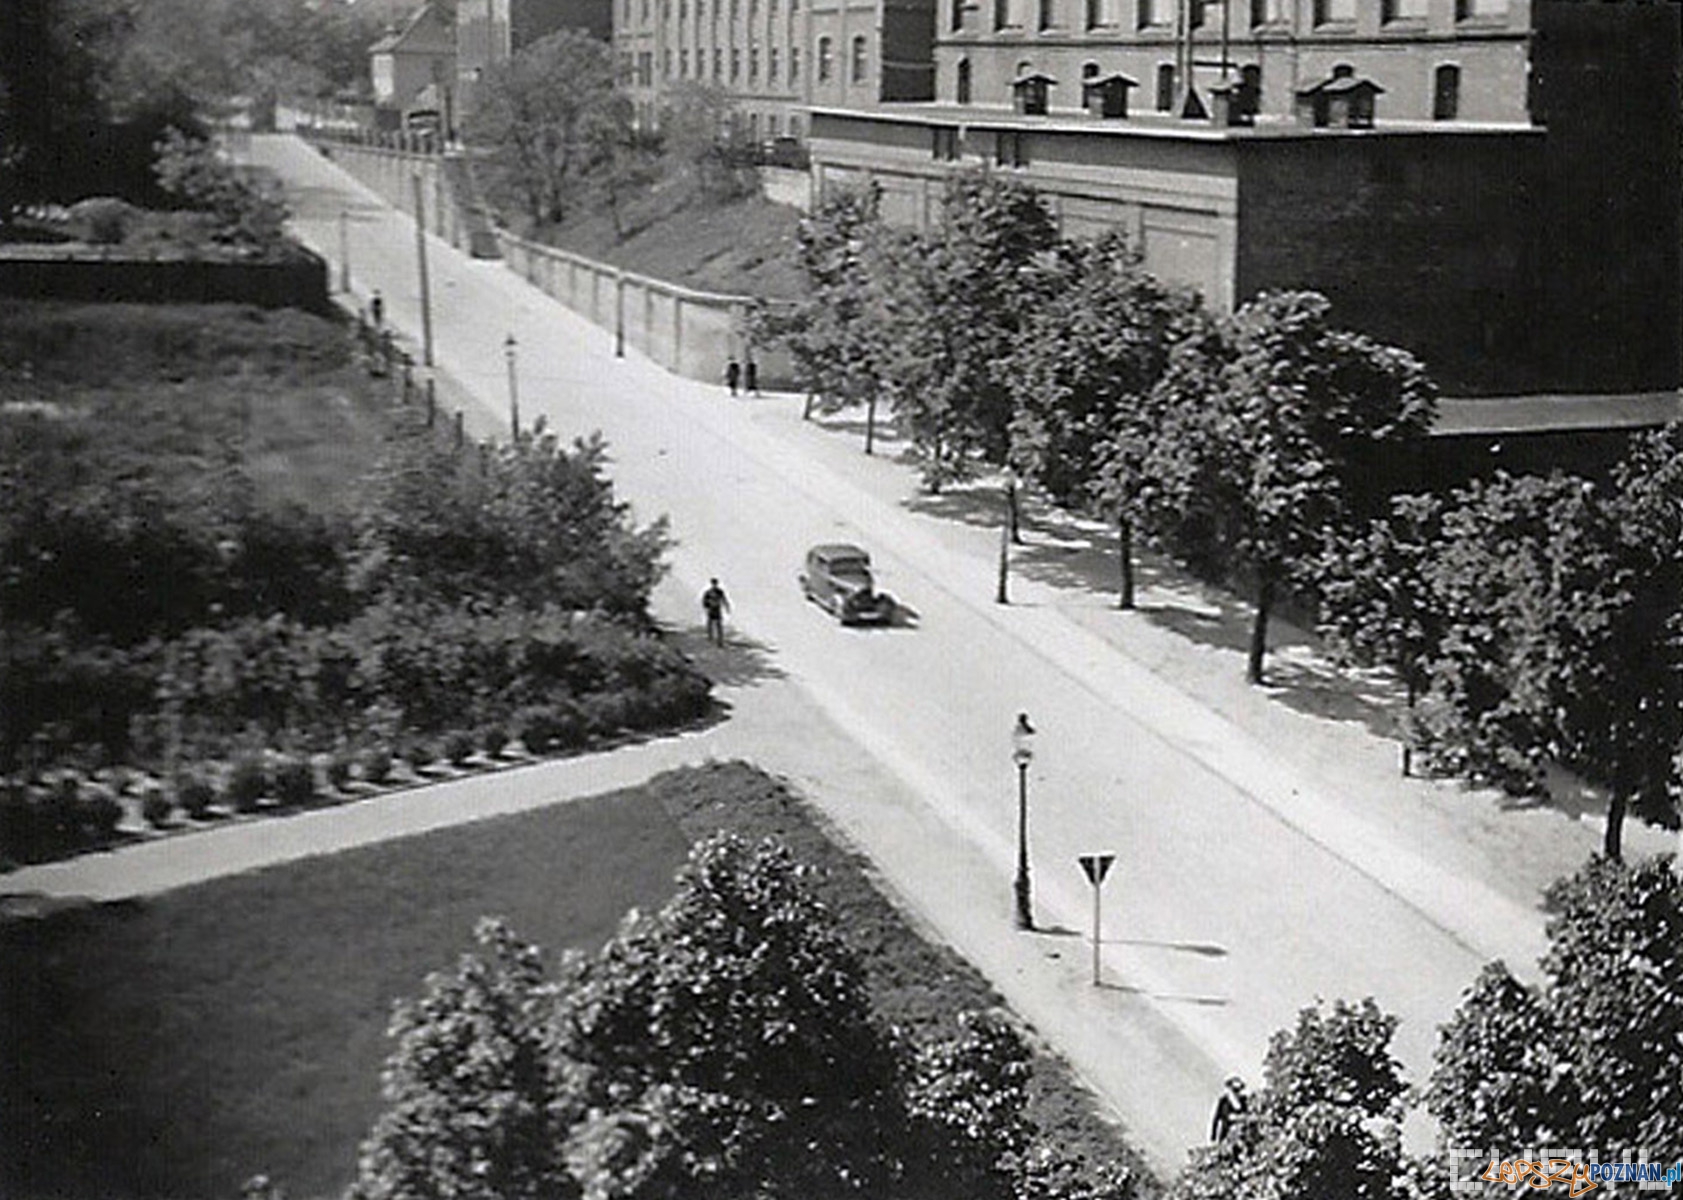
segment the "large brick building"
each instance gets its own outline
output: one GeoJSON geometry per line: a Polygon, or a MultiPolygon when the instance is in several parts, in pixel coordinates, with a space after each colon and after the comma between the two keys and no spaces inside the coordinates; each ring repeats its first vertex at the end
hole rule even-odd
{"type": "Polygon", "coordinates": [[[1417,350],[1452,393],[1675,390],[1683,377],[1679,57],[1683,39],[1677,4],[1564,0],[1229,0],[1230,7],[1193,0],[940,0],[935,102],[891,107],[814,102],[811,136],[817,190],[874,180],[891,220],[930,221],[946,174],[966,165],[1010,172],[1042,190],[1071,234],[1119,225],[1135,234],[1152,271],[1199,288],[1214,305],[1229,307],[1268,287],[1314,287],[1329,294],[1340,321],[1417,350]]]}
{"type": "Polygon", "coordinates": [[[755,142],[789,136],[805,140],[807,109],[814,104],[847,106],[934,99],[933,42],[936,0],[614,0],[614,43],[641,121],[654,125],[670,87],[683,80],[711,83],[726,91],[737,112],[741,134],[755,142]]]}

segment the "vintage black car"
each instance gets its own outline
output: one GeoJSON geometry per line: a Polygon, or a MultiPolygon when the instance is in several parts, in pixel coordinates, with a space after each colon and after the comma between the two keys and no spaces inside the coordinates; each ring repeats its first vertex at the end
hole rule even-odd
{"type": "Polygon", "coordinates": [[[868,552],[856,545],[832,543],[814,546],[808,551],[799,581],[804,595],[837,617],[842,624],[886,624],[893,621],[896,608],[894,598],[875,589],[868,552]]]}

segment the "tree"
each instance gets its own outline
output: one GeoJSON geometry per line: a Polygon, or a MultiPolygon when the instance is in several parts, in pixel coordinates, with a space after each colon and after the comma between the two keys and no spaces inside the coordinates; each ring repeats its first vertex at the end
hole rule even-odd
{"type": "Polygon", "coordinates": [[[1094,504],[1116,516],[1120,538],[1121,607],[1133,607],[1132,535],[1146,514],[1144,463],[1158,424],[1149,399],[1168,364],[1170,348],[1200,315],[1195,296],[1166,287],[1142,269],[1140,253],[1117,231],[1092,244],[1064,242],[1034,292],[1037,301],[1027,308],[1004,373],[1012,394],[1011,464],[1061,505],[1094,504]]]}
{"type": "Polygon", "coordinates": [[[1294,1197],[1337,1197],[1341,1200],[1391,1200],[1405,1196],[1413,1164],[1401,1147],[1401,1125],[1407,1088],[1388,1048],[1398,1022],[1369,999],[1357,1005],[1342,1001],[1301,1010],[1295,1028],[1274,1034],[1264,1064],[1265,1086],[1249,1098],[1249,1107],[1225,1139],[1197,1151],[1168,1194],[1175,1200],[1282,1200],[1294,1197]]]}
{"type": "MultiPolygon", "coordinates": [[[[1370,521],[1365,532],[1330,541],[1323,552],[1319,569],[1319,629],[1334,653],[1346,662],[1389,667],[1404,684],[1409,710],[1429,683],[1431,662],[1444,635],[1444,620],[1425,570],[1441,536],[1442,506],[1434,496],[1405,494],[1394,497],[1389,519],[1370,521]]],[[[1403,774],[1410,772],[1411,746],[1404,740],[1403,774]]]]}
{"type": "Polygon", "coordinates": [[[1312,567],[1327,539],[1364,515],[1360,483],[1365,465],[1400,444],[1424,435],[1435,413],[1435,390],[1420,364],[1408,352],[1329,327],[1327,301],[1315,293],[1266,293],[1227,319],[1178,343],[1154,400],[1162,416],[1146,469],[1158,484],[1154,517],[1184,552],[1219,574],[1249,579],[1255,590],[1255,614],[1246,669],[1250,682],[1262,682],[1268,621],[1278,587],[1294,580],[1312,587],[1312,567]]]}
{"type": "Polygon", "coordinates": [[[564,218],[592,174],[608,163],[615,146],[623,145],[631,134],[630,103],[616,87],[617,75],[612,48],[580,30],[567,29],[540,39],[490,68],[482,82],[468,132],[471,139],[488,148],[499,185],[518,196],[532,224],[556,223],[564,218]]]}
{"type": "Polygon", "coordinates": [[[575,442],[569,454],[554,436],[539,431],[488,456],[484,475],[463,470],[461,459],[423,428],[399,436],[370,484],[369,501],[359,517],[357,574],[361,588],[436,596],[452,603],[467,596],[495,600],[510,597],[577,610],[599,609],[615,615],[641,617],[662,570],[661,559],[668,545],[664,519],[638,530],[631,522],[628,504],[618,500],[605,473],[607,449],[599,437],[575,442]]]}
{"type": "Polygon", "coordinates": [[[789,350],[802,383],[825,411],[864,400],[868,408],[866,451],[872,450],[877,402],[885,383],[879,339],[883,326],[877,315],[883,288],[881,273],[885,264],[876,249],[883,235],[878,219],[879,193],[873,188],[836,191],[799,224],[797,258],[807,285],[807,296],[788,309],[759,308],[754,316],[755,338],[783,345],[789,350]]]}
{"type": "Polygon", "coordinates": [[[972,171],[949,178],[943,199],[941,224],[929,234],[915,235],[883,230],[877,242],[885,264],[874,276],[882,302],[871,311],[880,328],[881,373],[904,430],[924,455],[923,475],[932,489],[969,474],[977,457],[1000,466],[1006,464],[1013,405],[1007,365],[1014,340],[1033,301],[1033,285],[1056,243],[1056,227],[1048,208],[1033,190],[1015,181],[972,171]]]}
{"type": "Polygon", "coordinates": [[[1679,603],[1662,595],[1671,569],[1626,518],[1637,514],[1606,498],[1589,480],[1558,474],[1546,478],[1501,476],[1456,492],[1443,518],[1443,539],[1428,564],[1428,585],[1444,615],[1445,629],[1432,664],[1430,687],[1415,716],[1416,727],[1436,766],[1483,777],[1522,794],[1540,789],[1547,763],[1556,763],[1605,788],[1609,796],[1605,852],[1617,857],[1624,811],[1633,802],[1659,812],[1669,805],[1677,783],[1676,752],[1683,735],[1683,682],[1665,614],[1679,603]]]}
{"type": "Polygon", "coordinates": [[[1634,1152],[1668,1153],[1683,1137],[1683,884],[1669,855],[1632,866],[1601,857],[1550,890],[1551,918],[1541,988],[1519,983],[1499,962],[1487,966],[1443,1031],[1425,1099],[1449,1146],[1512,1149],[1570,1147],[1605,1161],[1634,1157],[1634,1152]]]}
{"type": "Polygon", "coordinates": [[[157,160],[154,170],[162,187],[191,206],[210,213],[215,219],[218,239],[260,253],[274,252],[285,244],[284,226],[289,214],[276,182],[244,172],[219,156],[208,140],[191,138],[172,128],[157,146],[157,160]]]}
{"type": "Polygon", "coordinates": [[[561,1053],[590,1069],[585,1107],[611,1108],[614,1095],[640,1096],[667,1085],[692,1098],[687,1109],[706,1116],[692,1128],[680,1174],[698,1196],[837,1190],[839,1185],[880,1191],[894,1175],[887,1130],[905,1126],[895,1046],[873,1020],[860,964],[836,932],[835,919],[805,886],[805,872],[782,848],[725,835],[702,843],[693,851],[674,898],[652,917],[629,921],[580,980],[561,1025],[561,1053]]]}
{"type": "Polygon", "coordinates": [[[567,1177],[561,1149],[570,1116],[559,1080],[552,1077],[547,1027],[556,989],[546,978],[537,949],[521,942],[500,922],[482,920],[475,933],[483,955],[463,955],[454,973],[429,976],[421,999],[398,1005],[388,1032],[398,1042],[383,1074],[382,1091],[385,1107],[363,1145],[356,1182],[350,1194],[358,1200],[516,1200],[578,1193],[555,1186],[567,1177]]]}

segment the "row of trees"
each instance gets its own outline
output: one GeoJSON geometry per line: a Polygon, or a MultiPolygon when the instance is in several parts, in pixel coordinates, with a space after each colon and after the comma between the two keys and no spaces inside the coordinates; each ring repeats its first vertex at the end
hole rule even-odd
{"type": "Polygon", "coordinates": [[[759,312],[757,335],[787,346],[818,405],[865,405],[868,453],[883,405],[919,456],[929,488],[1003,468],[1060,505],[1102,514],[1119,529],[1121,607],[1134,606],[1134,546],[1149,539],[1210,579],[1246,588],[1255,602],[1246,673],[1263,681],[1270,614],[1286,593],[1310,610],[1347,660],[1393,667],[1409,693],[1408,731],[1434,767],[1526,791],[1540,788],[1548,764],[1562,764],[1610,793],[1607,852],[1617,855],[1626,808],[1668,819],[1683,787],[1683,615],[1683,431],[1643,439],[1608,487],[1573,477],[1494,479],[1444,497],[1391,495],[1435,418],[1436,391],[1423,366],[1405,351],[1334,326],[1326,299],[1305,291],[1262,294],[1226,316],[1144,272],[1138,250],[1117,232],[1088,243],[1059,238],[1049,209],[1025,185],[986,174],[960,174],[950,179],[937,225],[923,233],[884,224],[873,191],[835,194],[802,226],[798,250],[809,293],[798,305],[759,312]]]}
{"type": "Polygon", "coordinates": [[[1372,1001],[1320,1005],[1302,1012],[1294,1028],[1275,1035],[1266,1056],[1263,1085],[1228,1138],[1195,1154],[1171,1191],[1172,1200],[1273,1200],[1277,1197],[1339,1197],[1345,1200],[1449,1200],[1451,1179],[1471,1180],[1495,1161],[1568,1155],[1578,1163],[1669,1159],[1683,1135],[1683,882],[1668,857],[1631,867],[1600,858],[1554,888],[1542,986],[1519,982],[1500,961],[1484,968],[1441,1033],[1433,1071],[1424,1088],[1413,1092],[1388,1047],[1397,1022],[1372,1001]],[[1405,1152],[1402,1125],[1411,1105],[1422,1102],[1439,1126],[1439,1151],[1420,1158],[1405,1152]]]}
{"type": "Polygon", "coordinates": [[[1063,1160],[1028,1116],[1029,1051],[1014,1029],[996,1016],[968,1014],[952,1029],[915,1039],[885,1026],[874,1012],[861,959],[845,940],[837,915],[815,896],[807,870],[774,842],[754,844],[727,833],[696,845],[670,902],[649,917],[632,914],[598,954],[569,953],[549,972],[536,951],[495,921],[480,925],[480,954],[465,956],[453,973],[431,976],[420,999],[400,1006],[390,1028],[397,1045],[384,1074],[384,1110],[363,1147],[355,1200],[545,1197],[573,1200],[912,1197],[922,1200],[1127,1200],[1137,1182],[1121,1166],[1063,1160]]]}

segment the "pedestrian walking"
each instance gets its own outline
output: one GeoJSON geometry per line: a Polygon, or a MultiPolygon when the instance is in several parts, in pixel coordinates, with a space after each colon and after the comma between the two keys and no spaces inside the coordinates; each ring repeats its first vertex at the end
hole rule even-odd
{"type": "Polygon", "coordinates": [[[750,357],[746,363],[744,380],[745,384],[745,390],[749,393],[756,396],[760,394],[758,382],[758,369],[756,361],[750,357]]]}
{"type": "Polygon", "coordinates": [[[372,323],[375,328],[379,329],[383,326],[384,306],[383,297],[377,288],[372,294],[370,301],[370,311],[372,323]]]}
{"type": "Polygon", "coordinates": [[[1210,1138],[1211,1142],[1220,1142],[1228,1136],[1237,1121],[1249,1109],[1242,1079],[1234,1075],[1226,1080],[1224,1090],[1216,1103],[1211,1122],[1210,1138]]]}
{"type": "Polygon", "coordinates": [[[709,641],[716,646],[724,646],[724,632],[723,617],[730,607],[729,601],[717,578],[711,578],[709,588],[700,596],[706,619],[706,630],[709,641]]]}
{"type": "Polygon", "coordinates": [[[737,396],[741,377],[741,366],[736,358],[732,357],[728,362],[725,373],[727,385],[732,396],[737,396]]]}

